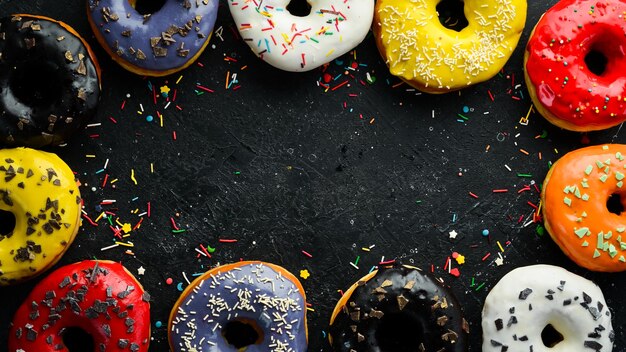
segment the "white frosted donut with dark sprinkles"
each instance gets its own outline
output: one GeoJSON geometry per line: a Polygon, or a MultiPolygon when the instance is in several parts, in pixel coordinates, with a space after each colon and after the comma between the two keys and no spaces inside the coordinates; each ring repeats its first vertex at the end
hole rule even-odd
{"type": "Polygon", "coordinates": [[[228,0],[229,7],[240,34],[256,55],[273,66],[286,71],[299,72],[312,70],[346,53],[361,43],[369,31],[374,16],[374,0],[309,0],[311,8],[309,15],[302,17],[292,14],[288,8],[291,0],[228,0]]]}
{"type": "Polygon", "coordinates": [[[533,265],[515,269],[503,277],[490,292],[486,299],[482,312],[483,352],[586,352],[609,352],[613,350],[614,333],[611,322],[611,314],[599,287],[590,281],[559,267],[548,265],[533,265]]]}
{"type": "Polygon", "coordinates": [[[306,311],[304,291],[298,280],[283,268],[272,264],[260,262],[240,262],[219,267],[207,272],[191,283],[181,295],[171,312],[168,326],[170,347],[171,351],[220,352],[240,351],[253,352],[304,352],[307,348],[306,321],[306,311]]]}

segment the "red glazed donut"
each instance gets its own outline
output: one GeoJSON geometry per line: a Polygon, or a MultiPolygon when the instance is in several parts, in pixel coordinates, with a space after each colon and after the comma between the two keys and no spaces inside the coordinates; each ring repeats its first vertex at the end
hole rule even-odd
{"type": "Polygon", "coordinates": [[[626,66],[626,53],[622,50],[626,42],[626,2],[622,0],[606,1],[562,0],[546,12],[536,26],[528,43],[525,58],[525,76],[527,85],[533,101],[539,112],[552,124],[573,131],[588,131],[606,129],[617,125],[626,120],[626,76],[624,70],[626,66]]]}
{"type": "Polygon", "coordinates": [[[9,352],[36,352],[69,351],[70,346],[74,350],[102,352],[109,351],[122,351],[143,352],[148,350],[150,335],[149,295],[144,291],[140,283],[119,263],[108,261],[98,261],[88,260],[59,268],[39,283],[19,308],[9,329],[9,352]],[[84,343],[90,339],[85,334],[91,335],[91,341],[84,343]]]}

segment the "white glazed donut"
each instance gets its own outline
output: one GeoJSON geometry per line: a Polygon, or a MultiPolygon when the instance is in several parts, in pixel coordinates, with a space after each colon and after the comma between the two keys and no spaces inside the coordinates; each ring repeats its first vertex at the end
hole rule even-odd
{"type": "Polygon", "coordinates": [[[273,66],[286,71],[298,72],[309,71],[333,60],[349,51],[362,42],[371,27],[374,11],[374,0],[307,0],[311,6],[310,14],[305,17],[294,16],[286,9],[291,0],[262,0],[258,1],[240,0],[228,0],[230,11],[235,21],[240,34],[256,55],[273,66]]]}
{"type": "Polygon", "coordinates": [[[611,322],[611,314],[599,287],[590,281],[559,267],[548,265],[533,265],[515,269],[503,277],[487,296],[482,312],[483,352],[566,352],[583,351],[610,352],[613,348],[614,333],[611,322]]]}

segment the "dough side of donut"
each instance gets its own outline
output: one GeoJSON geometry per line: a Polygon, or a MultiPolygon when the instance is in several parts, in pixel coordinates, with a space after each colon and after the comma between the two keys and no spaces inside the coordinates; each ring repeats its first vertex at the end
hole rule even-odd
{"type": "Polygon", "coordinates": [[[613,348],[614,333],[611,322],[611,313],[598,286],[586,279],[559,267],[548,265],[533,265],[514,269],[503,277],[489,293],[484,304],[482,314],[483,344],[482,352],[491,352],[513,351],[518,352],[560,352],[589,351],[610,352],[613,348]],[[545,346],[541,336],[543,330],[549,324],[563,336],[563,340],[552,347],[545,346]]]}
{"type": "Polygon", "coordinates": [[[0,149],[0,210],[11,212],[16,218],[15,228],[12,233],[4,235],[0,246],[0,285],[8,285],[29,279],[52,267],[63,255],[73,241],[80,226],[81,196],[73,172],[59,157],[54,154],[27,148],[0,149]]]}
{"type": "Polygon", "coordinates": [[[573,151],[563,156],[553,165],[544,181],[541,194],[544,223],[550,235],[563,251],[567,255],[579,265],[590,270],[608,272],[617,272],[626,270],[626,220],[623,216],[609,212],[607,202],[611,194],[620,194],[622,199],[626,198],[626,159],[626,145],[612,144],[611,145],[591,146],[573,151]]]}

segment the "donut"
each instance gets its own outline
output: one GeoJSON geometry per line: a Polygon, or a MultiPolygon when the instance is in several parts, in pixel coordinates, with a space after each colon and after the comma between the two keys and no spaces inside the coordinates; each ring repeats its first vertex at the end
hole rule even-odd
{"type": "Polygon", "coordinates": [[[325,0],[307,1],[306,6],[298,6],[296,1],[284,0],[269,0],[252,2],[243,0],[228,0],[229,8],[241,36],[256,55],[269,64],[279,69],[294,72],[310,71],[337,58],[351,50],[364,40],[369,31],[372,22],[374,7],[374,0],[325,0]]]}
{"type": "Polygon", "coordinates": [[[331,317],[329,339],[334,351],[348,352],[383,351],[407,352],[420,351],[441,351],[456,352],[467,351],[467,345],[469,326],[463,316],[459,303],[453,294],[431,275],[411,266],[397,264],[381,266],[352,285],[337,303],[331,317]]]}
{"type": "Polygon", "coordinates": [[[626,145],[613,144],[587,147],[568,153],[557,161],[549,171],[544,181],[541,194],[543,223],[548,232],[564,253],[579,265],[590,270],[606,272],[617,272],[626,270],[626,220],[623,213],[626,203],[625,170],[626,145]]]}
{"type": "Polygon", "coordinates": [[[601,130],[620,124],[626,120],[626,79],[623,68],[626,64],[626,55],[621,48],[626,42],[624,35],[626,28],[623,17],[626,10],[626,1],[622,0],[609,1],[561,0],[544,14],[535,27],[527,45],[524,60],[526,84],[535,107],[550,123],[565,129],[575,131],[588,131],[601,130]]]}
{"type": "Polygon", "coordinates": [[[101,91],[99,65],[89,46],[76,31],[66,24],[46,17],[22,14],[0,18],[0,144],[7,146],[24,146],[36,148],[51,145],[63,144],[77,131],[83,129],[96,113],[101,91]]]}
{"type": "Polygon", "coordinates": [[[488,294],[482,310],[483,352],[529,351],[540,352],[552,351],[557,352],[582,351],[611,352],[613,348],[614,334],[611,322],[611,314],[599,287],[590,281],[559,267],[540,264],[516,268],[504,276],[488,294]]]}
{"type": "Polygon", "coordinates": [[[13,321],[9,328],[9,352],[94,351],[98,352],[119,351],[147,352],[150,338],[150,296],[136,279],[119,262],[87,260],[59,268],[44,279],[34,288],[15,314],[13,321]]]}
{"type": "Polygon", "coordinates": [[[139,75],[159,77],[169,75],[184,69],[197,60],[208,44],[212,34],[216,20],[218,8],[218,0],[164,0],[163,6],[152,13],[142,13],[136,8],[137,0],[87,0],[87,13],[89,22],[96,38],[111,58],[125,69],[139,75]]]}
{"type": "Polygon", "coordinates": [[[237,263],[220,266],[208,271],[194,280],[183,292],[172,309],[168,325],[170,351],[222,352],[307,351],[306,299],[304,290],[297,278],[283,268],[276,265],[257,261],[243,261],[237,263]]]}
{"type": "Polygon", "coordinates": [[[527,4],[525,0],[493,0],[487,5],[484,1],[478,0],[455,1],[423,0],[408,1],[400,0],[378,0],[376,4],[373,29],[379,51],[389,68],[391,73],[412,86],[424,92],[437,94],[453,91],[488,80],[501,70],[517,45],[525,24],[527,4]],[[447,6],[454,3],[462,5],[462,9],[447,6]]]}
{"type": "Polygon", "coordinates": [[[17,283],[33,277],[50,268],[60,259],[74,239],[80,226],[81,196],[73,172],[59,157],[54,154],[27,148],[0,149],[0,286],[17,283]]]}

